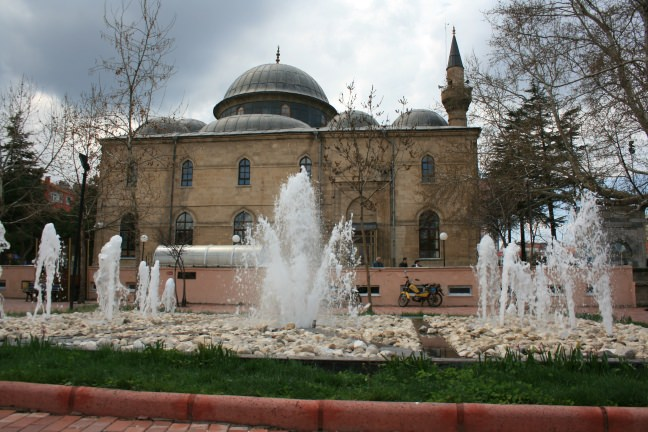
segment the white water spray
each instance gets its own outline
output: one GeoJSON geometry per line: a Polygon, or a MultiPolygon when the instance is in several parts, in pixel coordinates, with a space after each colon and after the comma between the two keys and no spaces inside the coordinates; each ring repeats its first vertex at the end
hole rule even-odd
{"type": "Polygon", "coordinates": [[[94,279],[98,298],[99,310],[106,320],[112,320],[119,310],[119,306],[126,291],[119,279],[120,267],[121,245],[122,239],[119,235],[115,235],[103,246],[99,256],[99,268],[94,275],[94,279]]]}
{"type": "Polygon", "coordinates": [[[528,264],[519,260],[519,246],[510,243],[505,250],[501,274],[501,283],[495,272],[494,264],[497,260],[497,253],[492,240],[489,236],[484,236],[478,247],[479,258],[475,271],[479,282],[480,292],[480,304],[479,315],[483,320],[493,316],[496,310],[499,325],[505,325],[507,316],[514,315],[520,318],[526,316],[540,324],[549,320],[560,321],[567,317],[569,328],[576,328],[575,302],[574,297],[577,290],[590,289],[598,305],[606,332],[611,335],[613,326],[611,289],[609,271],[610,269],[608,247],[595,199],[592,194],[584,193],[581,199],[581,207],[579,212],[572,212],[570,223],[564,227],[565,234],[562,242],[555,241],[546,248],[546,264],[539,264],[532,273],[528,264]]]}
{"type": "Polygon", "coordinates": [[[146,314],[148,307],[147,301],[148,299],[148,290],[150,282],[150,269],[145,261],[141,261],[138,270],[138,277],[136,295],[135,302],[140,313],[146,314]]]}
{"type": "Polygon", "coordinates": [[[39,310],[43,310],[46,317],[51,316],[51,296],[54,280],[58,275],[59,266],[61,251],[60,239],[56,232],[54,225],[51,223],[47,223],[44,228],[42,234],[36,263],[35,284],[37,299],[34,315],[34,317],[38,315],[39,310]],[[40,279],[43,271],[45,271],[45,287],[41,286],[40,279]],[[43,289],[45,289],[45,307],[43,307],[43,289]]]}
{"type": "MultiPolygon", "coordinates": [[[[265,271],[260,292],[260,308],[253,314],[256,318],[281,324],[293,323],[300,327],[310,327],[327,306],[341,305],[339,300],[353,298],[356,258],[356,253],[353,243],[353,231],[351,222],[342,221],[335,226],[327,244],[323,245],[319,208],[307,171],[302,168],[301,172],[289,178],[281,187],[274,209],[274,222],[262,217],[253,233],[250,243],[262,247],[261,261],[265,271]]],[[[356,305],[351,304],[349,309],[353,311],[356,305]]]]}
{"type": "Polygon", "coordinates": [[[148,290],[147,302],[148,311],[154,316],[158,314],[159,307],[160,303],[159,294],[160,272],[160,263],[156,259],[156,261],[152,268],[151,268],[149,285],[148,290]]]}
{"type": "Polygon", "coordinates": [[[168,278],[165,284],[165,288],[163,292],[162,299],[162,304],[166,313],[174,313],[176,308],[175,282],[173,278],[168,278]]]}

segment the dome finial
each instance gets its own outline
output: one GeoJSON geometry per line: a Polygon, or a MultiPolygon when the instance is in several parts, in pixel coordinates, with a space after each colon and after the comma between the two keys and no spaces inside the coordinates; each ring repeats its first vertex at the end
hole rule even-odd
{"type": "Polygon", "coordinates": [[[455,29],[455,26],[453,26],[452,33],[452,34],[454,37],[456,33],[455,29]]]}
{"type": "Polygon", "coordinates": [[[280,48],[278,44],[277,48],[276,57],[276,63],[279,64],[280,62],[280,48]]]}

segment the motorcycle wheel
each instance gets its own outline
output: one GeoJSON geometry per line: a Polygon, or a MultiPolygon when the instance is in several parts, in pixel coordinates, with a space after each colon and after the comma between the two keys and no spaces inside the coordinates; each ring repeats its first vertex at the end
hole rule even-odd
{"type": "Polygon", "coordinates": [[[431,295],[427,298],[429,305],[433,307],[438,307],[442,305],[443,300],[442,296],[438,293],[436,293],[431,295]]]}
{"type": "Polygon", "coordinates": [[[404,307],[408,305],[409,301],[409,299],[405,293],[401,293],[398,299],[398,304],[400,307],[404,307]]]}

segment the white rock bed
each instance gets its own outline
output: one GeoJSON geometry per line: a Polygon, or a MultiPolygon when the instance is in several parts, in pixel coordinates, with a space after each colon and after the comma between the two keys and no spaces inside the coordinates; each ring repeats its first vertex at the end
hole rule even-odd
{"type": "Polygon", "coordinates": [[[569,352],[578,346],[585,353],[592,353],[598,355],[605,353],[610,357],[622,357],[628,359],[648,359],[648,329],[643,327],[631,324],[614,324],[613,334],[608,336],[601,324],[590,320],[578,319],[576,328],[569,329],[566,323],[550,323],[535,327],[528,321],[521,320],[516,317],[506,317],[507,326],[500,326],[494,322],[484,322],[476,317],[436,316],[424,318],[427,334],[441,336],[456,350],[460,357],[476,358],[480,356],[503,357],[508,348],[516,351],[527,352],[532,349],[555,353],[559,346],[569,352]]]}
{"type": "Polygon", "coordinates": [[[242,315],[179,313],[144,317],[136,312],[121,312],[112,322],[107,322],[98,315],[89,313],[53,314],[48,318],[10,317],[0,320],[0,342],[28,341],[32,338],[43,338],[62,345],[80,349],[95,350],[103,346],[110,346],[120,350],[141,350],[148,346],[163,344],[164,348],[187,352],[196,351],[200,345],[209,346],[220,345],[241,355],[284,358],[303,358],[378,359],[421,350],[420,342],[411,320],[388,315],[348,318],[336,317],[334,327],[318,322],[316,329],[300,329],[291,324],[276,328],[253,321],[242,315]]]}

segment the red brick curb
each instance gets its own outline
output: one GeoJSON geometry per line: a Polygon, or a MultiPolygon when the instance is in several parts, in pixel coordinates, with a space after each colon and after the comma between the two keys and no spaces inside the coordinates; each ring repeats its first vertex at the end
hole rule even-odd
{"type": "Polygon", "coordinates": [[[169,393],[141,392],[96,388],[0,381],[0,407],[34,410],[57,414],[74,414],[131,418],[143,417],[185,421],[221,422],[254,426],[263,425],[299,431],[421,431],[503,432],[523,430],[527,432],[554,431],[585,432],[644,432],[648,430],[648,408],[598,407],[581,407],[526,405],[450,404],[316,400],[306,400],[169,393]]]}

